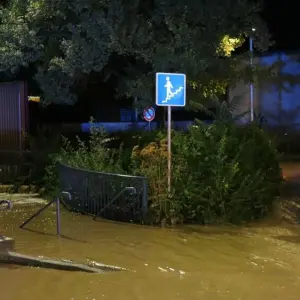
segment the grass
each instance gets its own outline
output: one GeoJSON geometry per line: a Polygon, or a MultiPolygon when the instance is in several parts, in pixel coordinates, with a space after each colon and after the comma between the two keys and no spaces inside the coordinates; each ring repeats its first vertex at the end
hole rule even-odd
{"type": "Polygon", "coordinates": [[[9,185],[1,185],[0,183],[0,193],[9,193],[7,194],[14,193],[29,194],[34,193],[43,194],[43,189],[37,187],[33,185],[21,185],[19,186],[11,184],[9,185]]]}

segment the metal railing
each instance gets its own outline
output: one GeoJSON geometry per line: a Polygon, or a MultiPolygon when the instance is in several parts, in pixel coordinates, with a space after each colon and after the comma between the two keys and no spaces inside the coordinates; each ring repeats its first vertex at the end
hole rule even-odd
{"type": "Polygon", "coordinates": [[[62,164],[58,166],[59,170],[60,184],[61,189],[70,193],[72,197],[72,201],[66,202],[70,209],[86,214],[93,215],[95,220],[99,216],[112,220],[128,222],[142,222],[147,212],[148,204],[148,187],[146,177],[124,175],[98,172],[75,168],[62,164]]]}
{"type": "Polygon", "coordinates": [[[13,206],[12,201],[8,200],[0,200],[0,212],[2,210],[11,210],[13,206]],[[2,208],[1,207],[4,203],[6,206],[4,209],[2,208]]]}
{"type": "MultiPolygon", "coordinates": [[[[11,210],[13,207],[12,201],[8,200],[0,200],[0,211],[9,210],[11,210]],[[2,206],[3,204],[6,205],[4,208],[2,206]]],[[[2,240],[6,237],[4,235],[0,233],[0,240],[2,240]]]]}
{"type": "Polygon", "coordinates": [[[56,227],[57,235],[60,236],[61,234],[61,229],[60,206],[60,202],[64,199],[61,199],[65,196],[67,196],[67,198],[70,202],[72,198],[70,194],[71,193],[65,192],[64,191],[60,193],[60,195],[55,198],[40,209],[33,215],[23,222],[20,226],[20,228],[23,228],[31,221],[50,206],[55,203],[56,205],[56,227]]]}
{"type": "Polygon", "coordinates": [[[133,187],[126,187],[118,193],[109,203],[100,210],[100,212],[99,212],[94,216],[94,220],[96,220],[97,217],[101,215],[101,213],[105,211],[107,209],[115,202],[121,197],[121,195],[128,191],[133,194],[136,194],[136,189],[133,187]]]}

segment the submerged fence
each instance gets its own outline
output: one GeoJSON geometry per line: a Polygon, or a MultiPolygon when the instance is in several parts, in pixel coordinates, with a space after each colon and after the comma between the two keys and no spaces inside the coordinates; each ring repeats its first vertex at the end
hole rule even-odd
{"type": "Polygon", "coordinates": [[[144,177],[123,175],[97,172],[81,169],[74,168],[66,165],[61,164],[57,167],[59,168],[60,186],[61,190],[71,193],[72,201],[65,201],[69,208],[75,211],[95,216],[100,216],[112,220],[128,222],[142,222],[147,212],[148,202],[148,192],[147,179],[144,177]]]}

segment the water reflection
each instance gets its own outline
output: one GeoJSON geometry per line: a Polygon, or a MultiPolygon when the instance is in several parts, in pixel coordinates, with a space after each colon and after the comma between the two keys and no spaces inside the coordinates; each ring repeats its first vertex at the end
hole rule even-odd
{"type": "Polygon", "coordinates": [[[211,227],[191,226],[174,229],[163,229],[120,224],[100,221],[93,221],[91,217],[74,214],[64,211],[62,215],[62,238],[55,237],[56,230],[54,209],[45,212],[28,226],[29,230],[22,230],[17,227],[37,209],[37,205],[25,206],[17,206],[9,213],[0,214],[0,223],[6,235],[16,237],[16,250],[25,254],[37,255],[81,261],[92,260],[124,267],[133,271],[99,275],[30,268],[0,268],[1,290],[1,299],[24,300],[35,299],[79,300],[84,299],[161,300],[182,299],[186,300],[201,299],[241,299],[245,300],[274,299],[298,299],[300,290],[300,249],[297,241],[300,235],[297,228],[282,226],[259,225],[246,228],[230,227],[211,227]]]}

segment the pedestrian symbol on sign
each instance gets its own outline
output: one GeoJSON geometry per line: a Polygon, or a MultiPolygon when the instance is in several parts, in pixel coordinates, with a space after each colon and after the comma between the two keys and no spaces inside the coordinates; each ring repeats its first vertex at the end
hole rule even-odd
{"type": "Polygon", "coordinates": [[[159,106],[185,106],[186,94],[186,78],[185,74],[171,73],[156,73],[156,104],[159,106]]]}
{"type": "Polygon", "coordinates": [[[162,102],[165,102],[172,98],[173,94],[172,90],[171,90],[173,87],[172,83],[170,82],[170,78],[168,75],[166,78],[166,82],[167,81],[165,85],[167,91],[166,95],[167,94],[166,100],[162,102]]]}
{"type": "Polygon", "coordinates": [[[172,92],[173,86],[170,80],[170,76],[166,77],[166,82],[165,86],[166,90],[166,99],[162,101],[164,102],[162,103],[166,103],[179,93],[183,90],[183,87],[182,86],[178,86],[180,87],[174,92],[172,92]]]}

